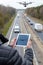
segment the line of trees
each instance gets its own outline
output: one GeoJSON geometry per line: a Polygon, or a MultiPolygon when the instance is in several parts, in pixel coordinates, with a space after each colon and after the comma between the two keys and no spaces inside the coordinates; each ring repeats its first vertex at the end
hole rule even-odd
{"type": "Polygon", "coordinates": [[[43,5],[40,6],[31,8],[27,8],[26,11],[27,15],[31,15],[32,16],[43,20],[43,5]]]}
{"type": "Polygon", "coordinates": [[[16,9],[11,7],[7,7],[0,5],[0,31],[2,29],[7,22],[9,22],[9,21],[14,14],[16,13],[16,9]]]}

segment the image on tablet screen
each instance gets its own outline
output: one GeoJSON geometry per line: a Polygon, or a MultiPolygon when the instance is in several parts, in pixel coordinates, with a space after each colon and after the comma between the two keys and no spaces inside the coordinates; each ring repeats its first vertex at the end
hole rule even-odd
{"type": "Polygon", "coordinates": [[[19,35],[16,45],[27,45],[28,40],[29,36],[30,35],[19,35]]]}

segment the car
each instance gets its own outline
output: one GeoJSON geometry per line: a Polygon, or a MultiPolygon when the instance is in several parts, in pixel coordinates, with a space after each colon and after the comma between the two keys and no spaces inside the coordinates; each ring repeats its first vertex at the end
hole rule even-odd
{"type": "Polygon", "coordinates": [[[31,23],[30,21],[30,25],[33,25],[32,21],[31,23]]]}
{"type": "Polygon", "coordinates": [[[19,33],[20,32],[20,28],[19,25],[15,25],[14,30],[12,30],[16,33],[19,33]]]}
{"type": "Polygon", "coordinates": [[[34,25],[34,22],[30,22],[30,25],[34,25]]]}
{"type": "Polygon", "coordinates": [[[36,31],[42,31],[43,29],[43,28],[42,24],[39,23],[35,23],[34,28],[36,31]]]}
{"type": "Polygon", "coordinates": [[[28,16],[27,19],[29,23],[30,21],[29,17],[28,16]]]}

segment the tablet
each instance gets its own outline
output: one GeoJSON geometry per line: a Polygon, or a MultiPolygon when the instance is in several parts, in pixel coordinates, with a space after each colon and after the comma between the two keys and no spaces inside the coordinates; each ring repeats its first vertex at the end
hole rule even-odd
{"type": "Polygon", "coordinates": [[[17,37],[16,46],[22,46],[20,47],[25,46],[26,46],[28,41],[30,40],[31,34],[25,34],[19,33],[17,37]]]}

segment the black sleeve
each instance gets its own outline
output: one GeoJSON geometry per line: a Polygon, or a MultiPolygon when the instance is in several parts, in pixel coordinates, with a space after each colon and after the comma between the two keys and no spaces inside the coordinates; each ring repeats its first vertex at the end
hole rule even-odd
{"type": "Polygon", "coordinates": [[[8,60],[7,65],[21,65],[22,63],[22,59],[18,52],[16,51],[18,50],[12,49],[10,52],[8,60]]]}
{"type": "Polygon", "coordinates": [[[2,42],[3,43],[9,42],[8,41],[8,39],[1,34],[0,35],[0,39],[2,42]]]}
{"type": "Polygon", "coordinates": [[[23,65],[33,65],[33,52],[31,48],[30,48],[25,51],[25,52],[23,65]]]}

